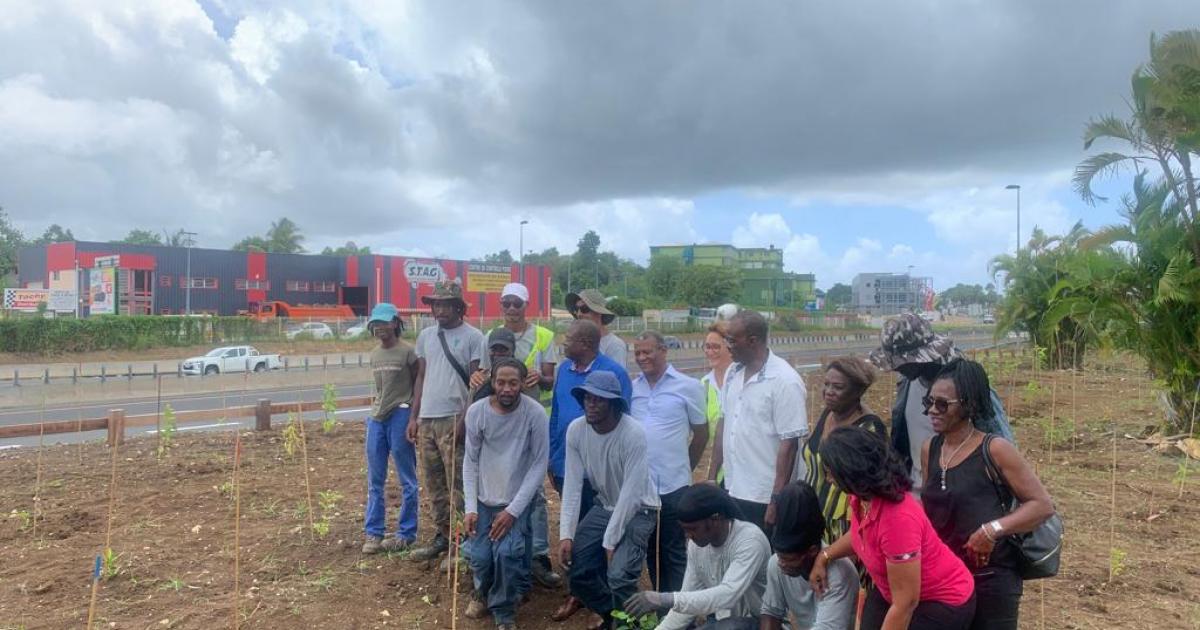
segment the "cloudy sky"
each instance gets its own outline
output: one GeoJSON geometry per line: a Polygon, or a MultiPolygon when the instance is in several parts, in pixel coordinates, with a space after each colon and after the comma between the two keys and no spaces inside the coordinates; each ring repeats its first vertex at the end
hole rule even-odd
{"type": "Polygon", "coordinates": [[[285,215],[300,224],[311,250],[352,240],[386,253],[468,258],[503,248],[518,250],[517,221],[526,217],[525,248],[571,250],[584,229],[596,229],[605,247],[644,263],[651,243],[708,242],[782,247],[790,270],[815,273],[824,288],[862,271],[904,271],[909,264],[943,288],[959,281],[987,282],[987,259],[1016,244],[1013,183],[1022,184],[1022,227],[1062,231],[1078,219],[1093,227],[1116,220],[1112,206],[1086,207],[1069,190],[1070,171],[1083,156],[1080,134],[1089,116],[1124,111],[1130,73],[1146,58],[1150,33],[1200,26],[1200,3],[1193,0],[824,1],[720,2],[498,2],[155,0],[0,0],[0,203],[23,232],[37,235],[53,220],[83,239],[115,240],[132,228],[195,230],[202,246],[225,247],[285,215]]]}

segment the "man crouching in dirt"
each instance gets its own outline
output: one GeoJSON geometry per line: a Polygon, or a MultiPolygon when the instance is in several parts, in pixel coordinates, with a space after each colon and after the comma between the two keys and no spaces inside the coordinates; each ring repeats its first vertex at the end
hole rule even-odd
{"type": "Polygon", "coordinates": [[[474,596],[466,611],[467,618],[478,619],[490,610],[497,627],[502,630],[514,630],[516,605],[530,588],[532,555],[531,502],[542,484],[543,473],[547,465],[549,446],[547,413],[538,401],[521,393],[528,371],[523,362],[504,357],[493,364],[491,377],[492,395],[472,404],[465,415],[466,433],[462,476],[465,508],[464,528],[469,539],[464,546],[474,579],[474,596]]]}

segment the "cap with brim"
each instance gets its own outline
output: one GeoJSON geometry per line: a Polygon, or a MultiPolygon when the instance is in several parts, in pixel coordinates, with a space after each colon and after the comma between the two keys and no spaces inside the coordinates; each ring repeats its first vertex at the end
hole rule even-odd
{"type": "Polygon", "coordinates": [[[515,347],[516,341],[514,333],[509,329],[501,327],[490,332],[487,341],[488,348],[498,345],[505,347],[511,352],[515,352],[515,347]]]}
{"type": "Polygon", "coordinates": [[[397,308],[392,303],[378,303],[373,308],[368,319],[368,323],[373,322],[391,322],[398,314],[397,308]]]}
{"type": "Polygon", "coordinates": [[[421,299],[424,304],[428,305],[438,301],[456,301],[466,306],[466,303],[463,297],[461,285],[453,281],[443,281],[435,284],[433,293],[422,297],[421,299]]]}
{"type": "Polygon", "coordinates": [[[883,326],[880,334],[881,346],[870,353],[869,360],[881,369],[894,370],[904,365],[916,363],[931,363],[944,364],[962,356],[951,339],[934,333],[928,322],[913,313],[904,313],[897,317],[886,321],[883,326]]]}
{"type": "Polygon", "coordinates": [[[518,283],[510,283],[505,285],[501,293],[501,298],[512,296],[520,299],[524,302],[529,302],[529,293],[528,289],[524,284],[518,283]]]}
{"type": "Polygon", "coordinates": [[[619,413],[626,413],[628,410],[622,394],[620,383],[614,373],[602,370],[590,372],[582,385],[571,388],[571,393],[580,405],[584,406],[584,395],[589,393],[595,396],[607,399],[616,407],[619,413]]]}
{"type": "Polygon", "coordinates": [[[566,308],[574,317],[578,317],[576,304],[582,300],[587,306],[592,311],[600,314],[602,323],[606,325],[614,320],[616,315],[609,310],[606,306],[607,301],[601,293],[595,289],[587,289],[577,293],[569,293],[566,297],[566,308]]]}

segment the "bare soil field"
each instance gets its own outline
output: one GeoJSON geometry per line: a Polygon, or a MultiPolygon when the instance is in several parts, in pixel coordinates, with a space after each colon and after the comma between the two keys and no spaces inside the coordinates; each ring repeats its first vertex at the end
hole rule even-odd
{"type": "MultiPolygon", "coordinates": [[[[232,626],[235,618],[245,628],[490,628],[492,623],[462,618],[468,574],[463,571],[457,602],[444,572],[397,557],[360,555],[365,488],[361,422],[340,424],[328,435],[316,424],[307,425],[307,476],[303,449],[287,454],[285,432],[242,433],[238,485],[234,484],[234,434],[185,434],[159,459],[155,440],[132,440],[114,452],[99,443],[0,452],[0,613],[0,628],[61,628],[85,626],[91,597],[93,564],[108,542],[115,558],[100,581],[95,604],[95,628],[207,628],[232,626]]],[[[1112,358],[1092,364],[1083,374],[1035,372],[1025,365],[989,363],[993,381],[1012,415],[1020,444],[1055,497],[1067,527],[1062,573],[1057,578],[1027,583],[1022,606],[1022,628],[1200,628],[1200,475],[1182,469],[1179,458],[1158,454],[1141,441],[1160,414],[1150,380],[1130,361],[1112,358]]],[[[525,628],[583,628],[583,613],[561,625],[548,620],[564,594],[536,588],[531,601],[520,609],[517,622],[525,628]]],[[[891,377],[884,376],[870,394],[871,405],[885,417],[892,397],[891,377]]],[[[551,490],[551,533],[555,539],[558,504],[551,490]]],[[[428,506],[422,506],[422,541],[429,537],[428,506]]],[[[817,382],[810,382],[810,405],[816,405],[817,382]]],[[[398,487],[389,489],[391,506],[399,504],[398,487]]]]}

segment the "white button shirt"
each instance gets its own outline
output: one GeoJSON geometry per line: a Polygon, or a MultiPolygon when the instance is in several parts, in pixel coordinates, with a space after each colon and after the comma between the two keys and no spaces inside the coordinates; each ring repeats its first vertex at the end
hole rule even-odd
{"type": "Polygon", "coordinates": [[[771,352],[762,369],[746,382],[743,364],[734,363],[727,371],[724,386],[724,425],[722,439],[725,483],[732,497],[765,505],[770,502],[774,484],[777,455],[781,440],[800,438],[808,433],[806,414],[806,388],[799,374],[783,359],[771,352]]]}

